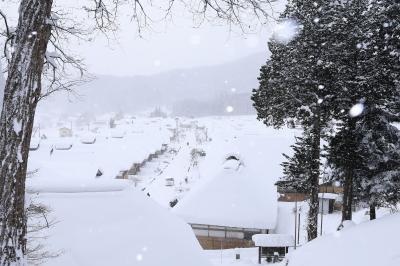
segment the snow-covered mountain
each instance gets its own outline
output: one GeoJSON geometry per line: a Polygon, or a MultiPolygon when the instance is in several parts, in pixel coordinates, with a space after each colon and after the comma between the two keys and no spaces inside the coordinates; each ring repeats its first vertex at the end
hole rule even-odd
{"type": "MultiPolygon", "coordinates": [[[[149,76],[120,77],[112,76],[99,76],[91,82],[84,85],[77,89],[78,97],[67,97],[64,93],[52,97],[42,103],[44,109],[56,110],[61,113],[80,112],[92,112],[97,113],[113,111],[119,111],[134,112],[159,106],[164,106],[170,109],[177,109],[181,116],[187,105],[200,105],[198,109],[203,109],[205,103],[215,106],[222,102],[224,103],[233,99],[238,105],[251,106],[250,97],[251,89],[257,86],[257,79],[260,67],[267,59],[268,54],[258,53],[238,60],[219,65],[199,67],[188,69],[179,69],[149,76]]],[[[213,111],[215,115],[224,110],[224,104],[220,104],[223,108],[213,111]]],[[[208,110],[214,109],[207,105],[208,110]]]]}

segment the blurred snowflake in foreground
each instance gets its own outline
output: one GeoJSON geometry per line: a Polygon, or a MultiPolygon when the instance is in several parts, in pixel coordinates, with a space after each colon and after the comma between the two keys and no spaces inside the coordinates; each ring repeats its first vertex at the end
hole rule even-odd
{"type": "Polygon", "coordinates": [[[299,27],[298,23],[296,21],[292,20],[284,20],[286,21],[282,21],[275,26],[273,32],[272,38],[277,42],[286,43],[292,40],[297,34],[299,27]]]}
{"type": "Polygon", "coordinates": [[[231,106],[227,106],[226,108],[226,112],[230,113],[233,112],[234,108],[231,106]]]}
{"type": "Polygon", "coordinates": [[[362,113],[364,109],[364,105],[362,103],[358,103],[358,104],[353,105],[349,112],[349,115],[352,117],[356,117],[362,114],[362,113]]]}

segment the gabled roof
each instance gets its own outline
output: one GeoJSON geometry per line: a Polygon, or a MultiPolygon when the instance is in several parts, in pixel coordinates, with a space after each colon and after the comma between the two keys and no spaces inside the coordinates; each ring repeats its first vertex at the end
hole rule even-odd
{"type": "Polygon", "coordinates": [[[277,192],[274,183],[276,179],[273,173],[276,172],[274,168],[280,168],[280,165],[267,160],[260,151],[265,151],[267,148],[265,136],[256,136],[246,137],[242,136],[239,141],[226,146],[226,151],[221,159],[220,170],[198,189],[192,191],[177,204],[177,206],[172,210],[189,223],[214,225],[245,228],[268,229],[272,229],[276,227],[277,211],[277,192]],[[232,159],[226,160],[231,154],[236,154],[239,160],[232,159]],[[250,141],[261,144],[257,146],[253,145],[249,145],[250,141]]]}

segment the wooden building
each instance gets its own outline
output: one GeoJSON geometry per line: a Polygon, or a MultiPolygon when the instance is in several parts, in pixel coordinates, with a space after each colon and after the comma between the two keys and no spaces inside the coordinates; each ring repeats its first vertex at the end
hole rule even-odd
{"type": "Polygon", "coordinates": [[[190,224],[199,242],[203,249],[222,249],[243,248],[254,247],[254,243],[252,240],[252,235],[264,233],[268,235],[269,229],[242,228],[237,227],[223,226],[212,225],[202,224],[190,224]]]}
{"type": "Polygon", "coordinates": [[[285,257],[288,252],[290,247],[294,246],[295,241],[292,235],[282,234],[257,234],[253,235],[252,239],[254,242],[256,247],[258,247],[258,263],[261,264],[263,259],[270,263],[280,262],[285,257]]]}
{"type": "Polygon", "coordinates": [[[244,162],[242,158],[237,154],[231,153],[226,155],[221,167],[221,171],[201,188],[183,198],[172,210],[183,218],[192,228],[199,242],[204,249],[219,249],[253,247],[254,245],[251,237],[255,234],[267,234],[272,232],[275,228],[277,220],[277,192],[273,182],[269,179],[259,173],[259,168],[252,164],[252,162],[244,162]]]}

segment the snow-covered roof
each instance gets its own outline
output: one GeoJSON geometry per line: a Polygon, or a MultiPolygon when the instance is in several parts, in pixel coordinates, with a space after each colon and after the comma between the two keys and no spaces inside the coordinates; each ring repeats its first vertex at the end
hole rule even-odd
{"type": "MultiPolygon", "coordinates": [[[[246,134],[235,132],[238,136],[232,141],[219,141],[224,144],[212,146],[206,151],[207,155],[220,154],[220,158],[205,158],[214,161],[206,163],[209,169],[214,162],[219,162],[219,170],[210,177],[208,181],[193,190],[177,204],[173,211],[190,223],[246,228],[269,229],[275,228],[277,216],[277,191],[274,183],[279,176],[281,169],[279,162],[282,149],[282,140],[277,141],[276,135],[272,138],[266,134],[246,134]],[[227,154],[238,154],[240,159],[240,166],[236,167],[238,162],[233,159],[229,162],[225,162],[227,154]]],[[[276,130],[274,134],[280,134],[276,130]]]]}
{"type": "Polygon", "coordinates": [[[262,247],[289,247],[294,245],[294,239],[292,235],[284,234],[256,234],[252,236],[252,240],[255,242],[255,246],[262,247]]]}
{"type": "Polygon", "coordinates": [[[325,199],[337,199],[339,195],[334,193],[319,193],[318,196],[321,200],[322,198],[325,199]]]}
{"type": "Polygon", "coordinates": [[[144,194],[133,189],[129,189],[122,191],[87,193],[40,193],[35,199],[50,207],[52,215],[59,221],[50,228],[49,237],[44,240],[44,244],[51,251],[63,251],[61,255],[46,262],[45,266],[56,265],[81,266],[85,265],[108,266],[112,265],[125,266],[131,265],[144,266],[160,266],[164,265],[179,266],[210,266],[211,264],[203,254],[202,250],[191,229],[185,222],[173,215],[166,209],[155,203],[144,194]]]}

